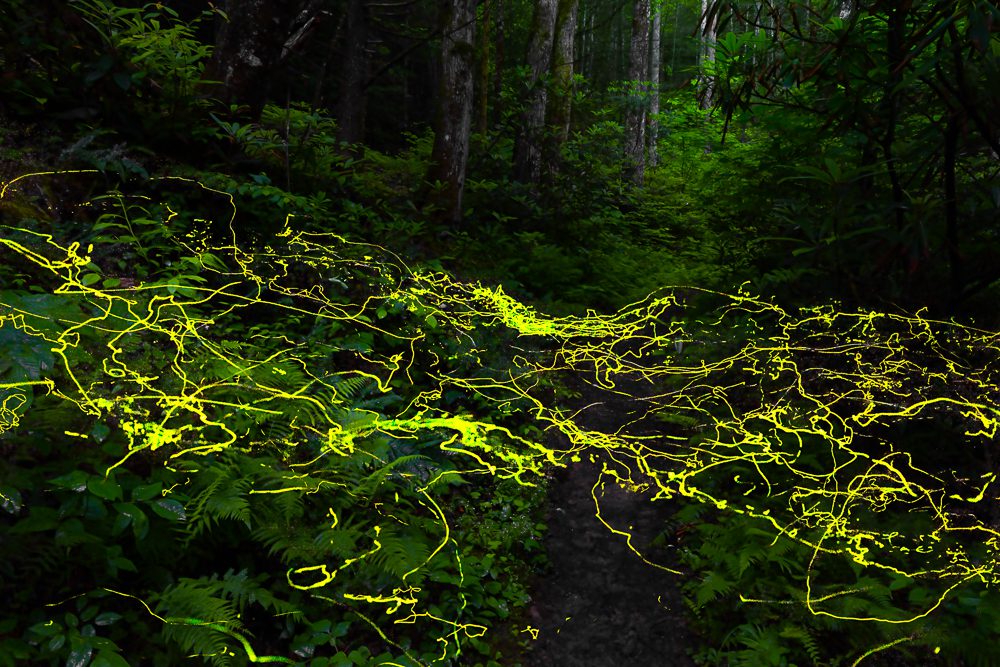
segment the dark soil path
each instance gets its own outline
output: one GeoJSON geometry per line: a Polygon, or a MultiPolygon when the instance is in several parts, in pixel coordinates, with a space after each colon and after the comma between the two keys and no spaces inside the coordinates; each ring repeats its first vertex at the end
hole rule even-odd
{"type": "MultiPolygon", "coordinates": [[[[607,452],[597,451],[559,474],[551,487],[546,546],[550,561],[549,571],[535,583],[530,620],[540,633],[523,661],[524,667],[686,667],[694,664],[686,651],[695,645],[685,625],[684,606],[678,589],[680,577],[647,564],[630,549],[624,536],[613,533],[597,518],[596,496],[602,517],[611,527],[632,533],[632,545],[651,562],[677,569],[670,545],[654,548],[649,543],[665,529],[673,508],[670,502],[650,502],[650,495],[625,490],[606,476],[600,485],[602,465],[610,460],[607,452]]],[[[572,383],[582,396],[574,403],[590,406],[579,413],[576,422],[589,430],[613,433],[636,414],[636,402],[578,381],[572,383]]],[[[663,425],[632,424],[630,432],[638,428],[647,433],[663,425]]],[[[628,387],[641,393],[651,388],[628,387]]]]}

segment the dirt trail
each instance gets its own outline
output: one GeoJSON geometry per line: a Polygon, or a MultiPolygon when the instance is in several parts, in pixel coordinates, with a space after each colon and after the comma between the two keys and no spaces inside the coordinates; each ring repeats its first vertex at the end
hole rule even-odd
{"type": "MultiPolygon", "coordinates": [[[[650,561],[676,569],[669,547],[650,548],[650,542],[664,529],[673,507],[667,502],[650,503],[650,496],[625,490],[606,477],[602,488],[594,489],[609,454],[597,451],[593,461],[585,460],[560,473],[551,488],[546,545],[552,567],[535,585],[530,621],[541,631],[522,663],[526,667],[685,667],[694,665],[686,650],[695,645],[685,625],[683,603],[678,588],[680,577],[647,564],[628,548],[625,537],[613,533],[597,518],[594,494],[600,502],[601,516],[613,527],[633,533],[632,544],[650,561]]],[[[575,403],[592,406],[580,413],[577,422],[589,430],[615,433],[637,404],[581,382],[575,387],[582,395],[575,403]]],[[[659,426],[640,424],[636,427],[647,433],[659,426]]],[[[641,393],[642,387],[627,387],[641,393]]]]}

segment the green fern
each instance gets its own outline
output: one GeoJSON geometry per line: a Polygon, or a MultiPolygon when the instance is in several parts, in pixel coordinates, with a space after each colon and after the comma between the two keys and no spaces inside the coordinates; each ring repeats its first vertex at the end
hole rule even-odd
{"type": "Polygon", "coordinates": [[[807,655],[814,666],[818,667],[822,660],[819,648],[815,638],[806,627],[795,624],[789,624],[782,627],[779,634],[782,638],[796,640],[802,645],[807,655]]]}
{"type": "Polygon", "coordinates": [[[301,526],[288,523],[271,523],[258,526],[252,534],[254,540],[267,548],[268,554],[272,556],[277,556],[284,564],[301,563],[314,563],[328,556],[330,549],[319,541],[319,537],[308,534],[301,526]]]}
{"type": "Polygon", "coordinates": [[[752,624],[743,624],[737,628],[735,633],[724,644],[729,643],[741,645],[747,648],[729,653],[730,659],[729,664],[735,667],[783,667],[788,664],[787,657],[788,651],[775,627],[762,627],[752,624]]]}
{"type": "Polygon", "coordinates": [[[184,579],[169,587],[158,596],[159,601],[156,607],[157,614],[167,620],[162,631],[163,638],[178,647],[183,655],[199,655],[218,667],[227,667],[232,664],[232,655],[234,651],[234,641],[227,633],[204,624],[211,624],[229,631],[242,631],[243,627],[239,620],[239,611],[235,602],[213,594],[218,591],[218,582],[192,579],[184,579]]]}
{"type": "MultiPolygon", "coordinates": [[[[267,585],[269,575],[261,574],[250,578],[246,569],[236,572],[230,569],[223,576],[219,582],[218,590],[225,599],[235,602],[241,615],[252,605],[257,605],[269,612],[276,615],[291,616],[297,618],[302,615],[298,605],[276,597],[267,585]]],[[[214,574],[211,580],[215,580],[214,574]]]]}
{"type": "Polygon", "coordinates": [[[376,383],[371,377],[358,375],[338,374],[335,378],[332,384],[335,393],[335,397],[338,402],[351,402],[365,394],[376,383]]]}
{"type": "Polygon", "coordinates": [[[189,542],[219,522],[225,520],[237,520],[250,528],[252,513],[247,496],[251,486],[251,480],[246,474],[250,472],[242,467],[237,453],[230,451],[221,455],[219,463],[209,460],[208,465],[193,467],[193,488],[192,498],[186,505],[188,519],[186,541],[189,542]]]}
{"type": "Polygon", "coordinates": [[[704,606],[718,597],[729,593],[734,590],[736,582],[729,580],[722,574],[718,572],[710,572],[704,576],[700,582],[695,583],[694,587],[695,599],[697,605],[704,606]]]}
{"type": "Polygon", "coordinates": [[[426,562],[431,550],[423,536],[410,531],[404,532],[396,527],[391,526],[382,530],[378,538],[381,548],[371,556],[370,562],[384,572],[389,574],[396,578],[401,578],[407,573],[417,568],[426,562]]]}
{"type": "Polygon", "coordinates": [[[372,496],[387,478],[394,474],[405,475],[417,475],[421,478],[426,477],[426,467],[419,467],[420,462],[430,460],[424,456],[413,454],[400,457],[383,465],[361,480],[352,491],[352,494],[367,497],[372,496]]]}

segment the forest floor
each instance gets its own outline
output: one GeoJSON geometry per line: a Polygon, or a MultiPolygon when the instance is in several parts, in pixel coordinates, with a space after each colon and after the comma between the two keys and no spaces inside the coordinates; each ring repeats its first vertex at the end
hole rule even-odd
{"type": "MultiPolygon", "coordinates": [[[[611,463],[608,452],[598,450],[558,473],[551,485],[546,548],[550,562],[549,570],[535,582],[529,620],[540,632],[522,661],[523,667],[624,667],[633,665],[673,667],[695,665],[687,651],[697,646],[685,623],[685,608],[679,589],[679,576],[648,564],[629,548],[626,538],[609,530],[597,516],[597,499],[601,516],[609,525],[632,534],[632,544],[648,561],[678,570],[670,543],[654,547],[652,541],[665,530],[676,507],[671,502],[651,502],[651,494],[626,490],[606,477],[600,486],[602,464],[611,463]]],[[[620,430],[627,415],[636,409],[636,401],[592,386],[578,377],[570,386],[581,395],[573,401],[577,423],[588,430],[610,433],[620,430]]],[[[623,386],[635,397],[652,387],[623,386]]],[[[664,425],[638,425],[644,434],[654,427],[662,432],[664,425]]],[[[636,424],[631,424],[628,432],[635,432],[636,424]]]]}

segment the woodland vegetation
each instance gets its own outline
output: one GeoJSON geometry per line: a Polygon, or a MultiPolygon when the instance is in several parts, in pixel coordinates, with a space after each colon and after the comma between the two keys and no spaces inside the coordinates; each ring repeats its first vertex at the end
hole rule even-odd
{"type": "MultiPolygon", "coordinates": [[[[956,522],[977,521],[971,546],[950,534],[942,538],[973,574],[944,580],[956,567],[896,554],[890,575],[874,577],[858,558],[820,567],[854,591],[835,614],[812,613],[804,594],[815,552],[758,520],[783,499],[761,495],[755,516],[686,496],[662,539],[686,533],[682,587],[699,643],[689,653],[703,665],[883,664],[998,665],[1000,501],[995,480],[1000,361],[1000,9],[990,0],[831,1],[733,0],[174,0],[0,0],[0,599],[0,666],[34,664],[105,667],[268,661],[314,665],[529,665],[531,580],[545,569],[546,464],[522,454],[546,439],[542,413],[574,398],[563,377],[539,372],[574,330],[673,289],[675,309],[643,314],[636,331],[682,324],[717,343],[675,347],[703,369],[743,354],[744,346],[791,330],[767,312],[879,312],[897,318],[880,330],[897,382],[869,388],[898,407],[920,399],[943,407],[930,415],[904,409],[878,436],[958,499],[980,497],[956,522]],[[747,297],[743,319],[717,315],[732,293],[747,297]],[[533,331],[535,312],[567,318],[533,331]]],[[[695,448],[723,430],[675,405],[658,418],[695,448]]],[[[845,368],[872,362],[867,348],[830,362],[799,346],[794,357],[856,387],[868,384],[845,368]]],[[[717,379],[740,396],[727,403],[730,413],[761,407],[740,388],[749,374],[730,364],[717,379]]],[[[897,531],[926,532],[932,515],[902,513],[897,531]]],[[[729,492],[732,473],[698,480],[712,499],[729,492]]],[[[676,349],[657,333],[658,359],[676,349]]],[[[664,392],[693,390],[659,377],[664,392]]],[[[813,432],[797,445],[828,446],[813,432]]],[[[808,339],[837,347],[821,330],[808,339]]],[[[815,379],[814,396],[835,390],[815,379]]],[[[736,464],[751,477],[756,459],[736,464]]]]}

